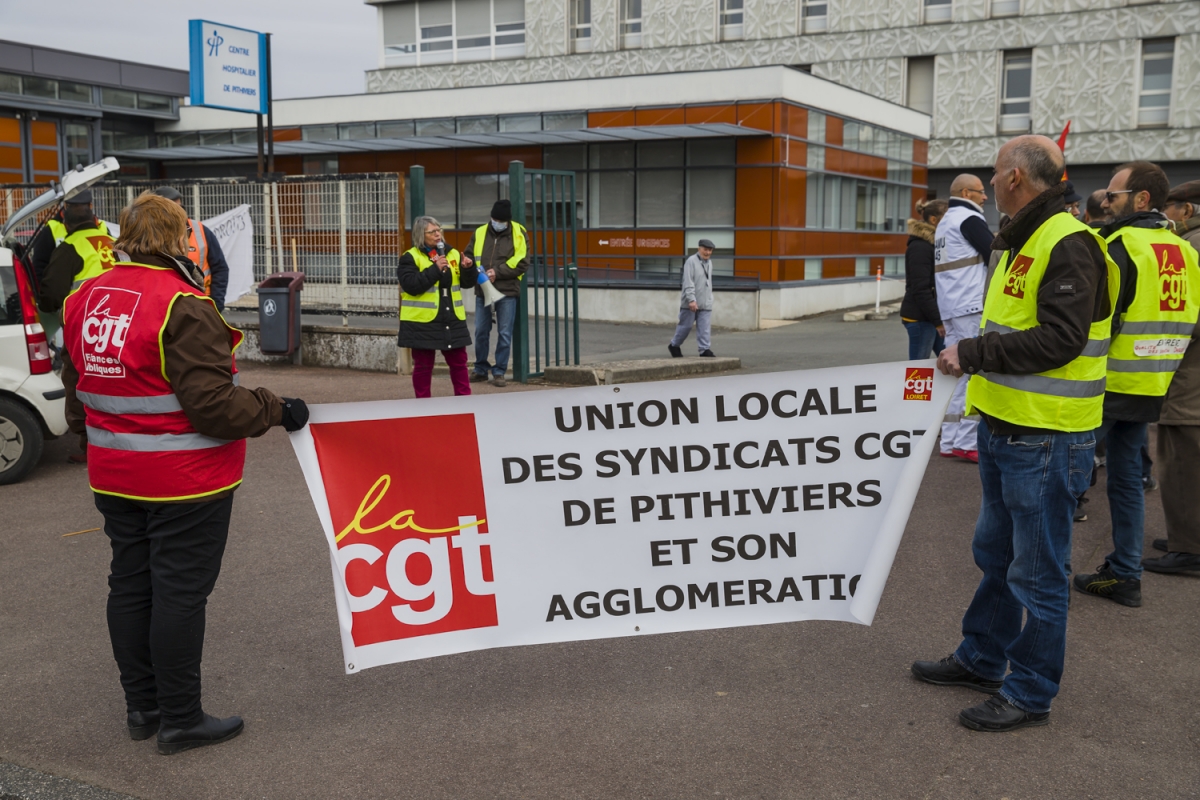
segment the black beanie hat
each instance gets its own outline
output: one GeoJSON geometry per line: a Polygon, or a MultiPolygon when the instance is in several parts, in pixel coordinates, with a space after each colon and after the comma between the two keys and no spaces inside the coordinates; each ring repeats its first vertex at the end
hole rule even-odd
{"type": "Polygon", "coordinates": [[[490,215],[492,219],[501,222],[510,222],[512,218],[511,202],[506,199],[498,200],[493,206],[490,215]]]}

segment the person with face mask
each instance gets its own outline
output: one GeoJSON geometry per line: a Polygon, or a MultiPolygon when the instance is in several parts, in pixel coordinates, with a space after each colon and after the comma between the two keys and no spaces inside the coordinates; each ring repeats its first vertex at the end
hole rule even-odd
{"type": "Polygon", "coordinates": [[[475,382],[487,381],[491,372],[491,384],[500,387],[505,386],[514,328],[520,296],[520,287],[528,265],[526,232],[523,226],[513,221],[510,200],[496,201],[491,211],[491,220],[475,230],[465,250],[464,264],[474,263],[477,268],[485,273],[494,286],[504,297],[490,306],[483,305],[481,288],[476,287],[475,324],[475,362],[470,381],[475,382]],[[494,319],[497,332],[497,340],[494,363],[489,363],[490,339],[494,319]]]}

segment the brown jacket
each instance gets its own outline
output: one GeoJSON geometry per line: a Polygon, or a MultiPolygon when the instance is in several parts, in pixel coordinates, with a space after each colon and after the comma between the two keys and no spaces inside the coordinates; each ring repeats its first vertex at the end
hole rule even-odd
{"type": "MultiPolygon", "coordinates": [[[[282,400],[265,388],[251,389],[235,385],[232,378],[233,357],[229,343],[229,333],[220,315],[208,300],[185,296],[176,301],[162,335],[166,375],[188,419],[199,433],[215,438],[234,440],[260,436],[272,427],[281,424],[283,411],[282,400]]],[[[75,393],[78,373],[64,349],[62,378],[66,391],[66,415],[70,430],[81,436],[81,443],[86,443],[84,406],[75,393]]],[[[195,286],[195,280],[182,266],[163,257],[135,254],[130,257],[135,262],[174,268],[195,286]]],[[[203,502],[224,497],[223,493],[198,500],[203,502]]]]}
{"type": "MultiPolygon", "coordinates": [[[[482,252],[476,266],[479,270],[495,269],[494,287],[501,293],[510,297],[520,297],[520,278],[526,271],[528,264],[527,258],[523,258],[511,269],[506,262],[515,254],[515,244],[513,234],[513,225],[510,221],[508,228],[498,236],[489,223],[486,230],[482,252]]],[[[475,246],[475,232],[463,252],[474,258],[475,246]]],[[[482,297],[482,291],[476,285],[476,297],[482,297]]],[[[527,244],[529,234],[526,230],[527,244]]]]}

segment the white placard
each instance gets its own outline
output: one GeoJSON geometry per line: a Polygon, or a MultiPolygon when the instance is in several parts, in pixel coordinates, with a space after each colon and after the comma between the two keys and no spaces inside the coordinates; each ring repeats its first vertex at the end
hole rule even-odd
{"type": "Polygon", "coordinates": [[[291,435],[330,548],[346,672],[389,663],[486,648],[819,619],[871,624],[955,382],[923,361],[666,382],[467,397],[313,405],[308,427],[291,435]]]}
{"type": "Polygon", "coordinates": [[[227,306],[254,289],[253,256],[253,223],[249,204],[243,204],[229,211],[202,222],[217,238],[229,269],[229,276],[224,302],[227,306]]]}

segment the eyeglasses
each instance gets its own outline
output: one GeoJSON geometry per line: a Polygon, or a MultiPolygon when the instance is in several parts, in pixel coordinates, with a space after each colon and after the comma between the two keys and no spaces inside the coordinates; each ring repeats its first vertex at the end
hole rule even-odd
{"type": "Polygon", "coordinates": [[[964,191],[983,195],[987,195],[986,194],[985,190],[981,189],[976,189],[970,188],[964,191]]]}
{"type": "Polygon", "coordinates": [[[1134,190],[1121,190],[1117,191],[1106,191],[1105,194],[1106,201],[1111,204],[1114,200],[1116,195],[1128,193],[1132,193],[1134,190]]]}

